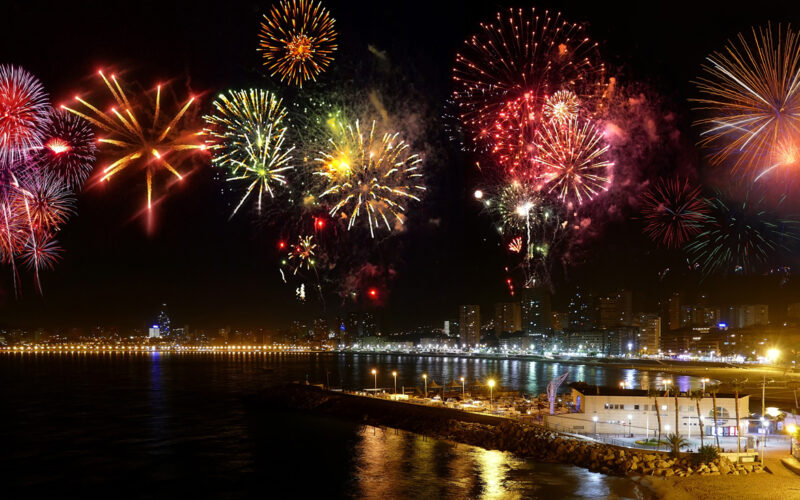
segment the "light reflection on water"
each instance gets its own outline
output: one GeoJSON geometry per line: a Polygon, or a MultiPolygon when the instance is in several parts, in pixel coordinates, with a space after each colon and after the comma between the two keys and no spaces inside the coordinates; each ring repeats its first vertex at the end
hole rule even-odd
{"type": "Polygon", "coordinates": [[[372,499],[407,498],[437,498],[448,499],[479,498],[488,500],[533,498],[562,499],[602,498],[607,499],[648,498],[648,493],[626,478],[607,476],[576,467],[554,464],[538,463],[516,457],[508,453],[432,439],[396,430],[364,426],[358,432],[360,440],[355,447],[357,472],[354,496],[372,499]]]}

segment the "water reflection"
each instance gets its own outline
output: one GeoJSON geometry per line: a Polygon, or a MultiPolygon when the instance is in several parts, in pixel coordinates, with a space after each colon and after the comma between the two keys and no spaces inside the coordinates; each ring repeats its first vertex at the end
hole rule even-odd
{"type": "Polygon", "coordinates": [[[373,499],[398,498],[435,498],[450,499],[473,498],[489,499],[554,498],[564,499],[575,498],[647,498],[647,494],[639,489],[637,485],[624,478],[611,477],[570,466],[537,463],[516,457],[508,453],[426,438],[413,434],[395,430],[364,426],[358,431],[359,441],[355,448],[356,490],[354,496],[373,499]]]}
{"type": "Polygon", "coordinates": [[[373,386],[374,382],[370,371],[374,368],[378,371],[378,386],[392,391],[393,385],[392,371],[397,371],[397,386],[422,390],[424,385],[422,375],[427,373],[429,389],[434,382],[441,385],[455,384],[460,385],[460,378],[464,377],[469,382],[494,378],[501,389],[521,392],[527,394],[539,394],[544,392],[548,382],[564,372],[569,372],[567,383],[582,381],[592,385],[601,385],[617,387],[624,381],[626,388],[645,389],[651,386],[664,387],[664,379],[671,379],[683,392],[700,386],[699,380],[685,375],[679,376],[653,371],[644,371],[626,367],[601,366],[517,359],[489,359],[466,357],[419,356],[384,354],[280,354],[276,355],[264,355],[264,363],[287,367],[286,375],[298,380],[308,379],[316,383],[325,382],[328,371],[330,382],[346,389],[361,389],[373,386]]]}

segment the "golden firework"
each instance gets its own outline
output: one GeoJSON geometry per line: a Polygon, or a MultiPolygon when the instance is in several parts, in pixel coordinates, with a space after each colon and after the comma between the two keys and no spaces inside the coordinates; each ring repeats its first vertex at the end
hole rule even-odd
{"type": "Polygon", "coordinates": [[[79,96],[74,98],[87,109],[83,112],[62,105],[62,108],[85,119],[109,135],[97,139],[99,143],[107,146],[106,151],[115,154],[117,159],[103,169],[101,180],[106,181],[133,164],[145,170],[147,186],[147,210],[152,208],[153,175],[159,170],[166,170],[180,180],[184,178],[174,165],[186,159],[182,153],[193,152],[206,149],[201,140],[202,131],[198,130],[186,130],[178,125],[196,99],[191,97],[173,114],[163,113],[161,107],[161,85],[157,87],[154,106],[143,93],[136,101],[132,101],[114,74],[108,78],[99,70],[99,75],[114,98],[116,104],[108,112],[104,112],[79,96]]]}
{"type": "Polygon", "coordinates": [[[337,36],[334,26],[334,20],[320,2],[316,3],[305,0],[283,0],[277,5],[273,5],[269,15],[264,15],[264,20],[261,24],[259,50],[263,52],[264,62],[272,76],[279,75],[281,80],[300,86],[309,79],[314,80],[333,60],[332,54],[337,48],[335,41],[337,36]]]}

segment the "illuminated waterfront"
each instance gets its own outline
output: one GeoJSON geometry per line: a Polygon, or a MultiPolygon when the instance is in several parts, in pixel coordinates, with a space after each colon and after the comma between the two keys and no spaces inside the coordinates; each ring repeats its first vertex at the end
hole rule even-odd
{"type": "MultiPolygon", "coordinates": [[[[150,496],[152,492],[240,498],[253,491],[273,492],[276,484],[304,484],[304,496],[318,494],[333,497],[414,497],[465,498],[520,498],[559,494],[564,498],[636,497],[635,484],[627,479],[606,476],[575,467],[536,463],[499,452],[424,438],[417,435],[300,414],[268,411],[260,407],[258,392],[277,380],[324,376],[325,370],[353,374],[344,381],[355,385],[372,377],[367,369],[361,378],[354,373],[378,359],[367,356],[323,354],[222,354],[106,353],[23,354],[0,357],[0,373],[8,382],[0,390],[4,404],[0,414],[0,439],[7,447],[0,464],[7,484],[13,492],[25,488],[28,494],[57,485],[64,492],[79,493],[119,491],[123,486],[130,495],[150,496]]],[[[476,360],[387,357],[378,369],[394,365],[403,377],[421,365],[432,370],[445,364],[477,374],[491,364],[476,360]]],[[[508,381],[526,372],[523,368],[509,369],[508,381]]]]}

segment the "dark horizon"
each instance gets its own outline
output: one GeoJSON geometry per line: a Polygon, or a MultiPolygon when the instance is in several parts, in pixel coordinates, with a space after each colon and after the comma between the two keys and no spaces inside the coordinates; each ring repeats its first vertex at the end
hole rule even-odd
{"type": "MultiPolygon", "coordinates": [[[[209,328],[222,326],[278,328],[297,318],[319,316],[320,306],[296,301],[293,288],[280,282],[275,246],[280,235],[268,227],[258,227],[246,213],[233,217],[208,164],[198,168],[155,209],[156,229],[149,235],[140,219],[131,219],[142,202],[143,181],[135,174],[79,194],[76,213],[58,236],[64,250],[61,262],[42,276],[43,296],[36,294],[30,275],[22,272],[23,294],[15,299],[9,267],[0,267],[0,326],[55,327],[113,325],[125,328],[145,327],[164,302],[177,323],[209,328]]],[[[418,104],[435,116],[426,116],[437,132],[429,141],[428,194],[411,212],[406,230],[397,238],[402,254],[396,264],[398,274],[384,303],[373,307],[387,332],[456,317],[458,304],[512,301],[503,284],[505,258],[491,220],[471,196],[478,182],[473,157],[459,150],[442,129],[441,115],[450,92],[452,64],[465,39],[506,4],[462,5],[457,2],[407,3],[388,9],[379,2],[330,1],[324,3],[336,20],[340,46],[330,72],[319,79],[335,87],[334,77],[352,70],[357,80],[360,60],[370,59],[369,45],[386,52],[394,70],[403,72],[409,84],[428,101],[418,104]]],[[[144,87],[169,80],[179,96],[189,89],[200,96],[201,114],[207,111],[213,96],[226,89],[259,86],[286,90],[264,76],[256,46],[259,21],[272,2],[248,2],[202,7],[192,3],[141,3],[121,17],[113,4],[87,8],[76,4],[11,1],[3,10],[7,13],[0,22],[0,44],[6,48],[0,62],[20,65],[40,78],[55,105],[94,85],[91,80],[98,68],[115,68],[144,87]]],[[[798,7],[775,1],[747,5],[748,10],[730,8],[727,3],[613,7],[589,2],[536,2],[539,7],[558,11],[571,22],[584,22],[619,82],[644,86],[652,92],[656,112],[669,114],[672,129],[684,143],[647,165],[647,174],[663,175],[691,170],[706,181],[711,176],[699,152],[688,99],[695,94],[692,84],[706,55],[722,48],[726,40],[753,26],[798,20],[798,7]]],[[[658,300],[675,290],[707,290],[715,301],[766,302],[775,307],[800,299],[800,284],[776,275],[706,279],[684,270],[683,256],[657,249],[643,235],[632,204],[618,204],[616,215],[605,217],[601,235],[593,236],[556,279],[556,306],[577,285],[602,293],[622,287],[634,289],[634,308],[656,311],[658,300]],[[658,274],[671,267],[663,281],[658,274]]],[[[357,308],[330,300],[326,316],[357,308]]]]}

